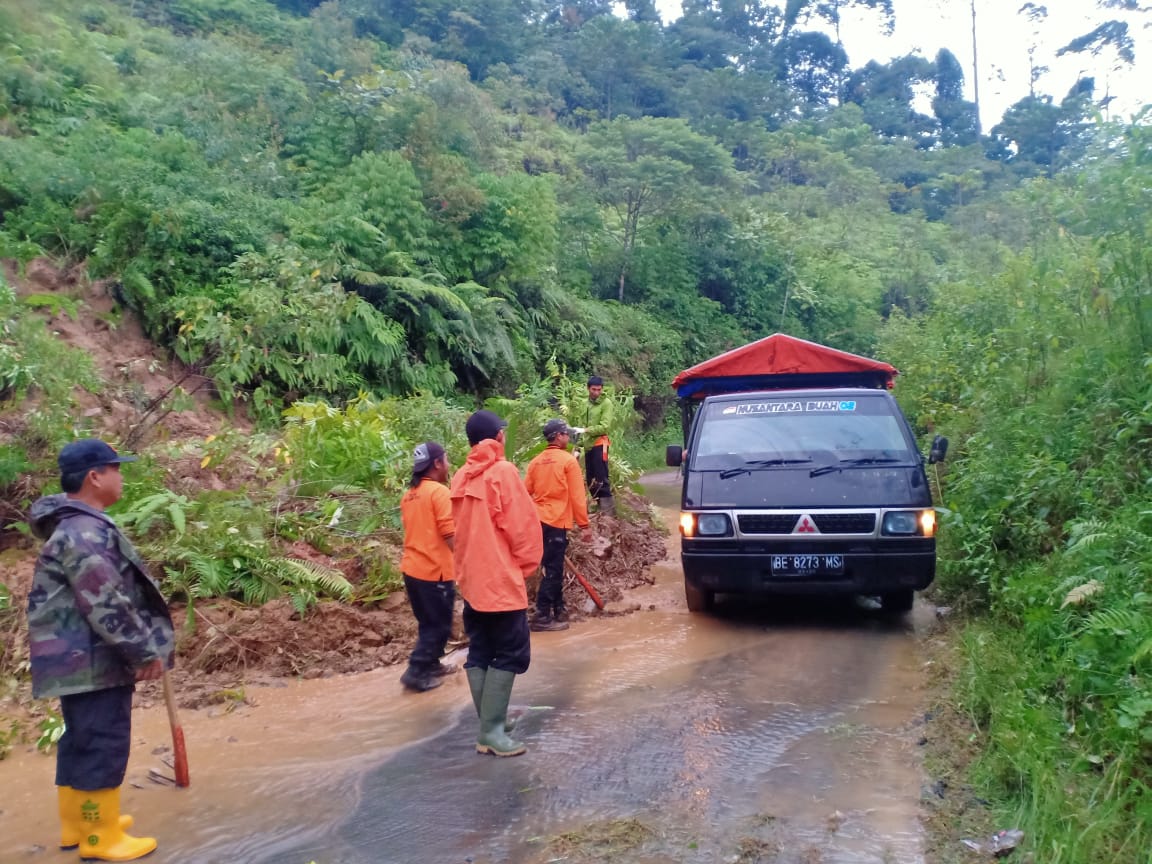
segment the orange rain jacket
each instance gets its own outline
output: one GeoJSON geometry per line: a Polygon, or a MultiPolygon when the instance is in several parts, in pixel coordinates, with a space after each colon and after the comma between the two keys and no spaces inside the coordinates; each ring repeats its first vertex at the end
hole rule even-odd
{"type": "Polygon", "coordinates": [[[443,484],[424,477],[416,487],[409,490],[402,496],[400,508],[404,532],[403,553],[400,564],[401,572],[413,578],[429,581],[453,581],[453,558],[447,540],[455,534],[449,490],[443,484]]]}
{"type": "Polygon", "coordinates": [[[574,521],[580,528],[590,527],[584,482],[577,458],[565,449],[557,446],[549,446],[530,462],[526,473],[525,484],[536,505],[540,522],[555,528],[570,529],[574,521]]]}
{"type": "Polygon", "coordinates": [[[452,509],[456,527],[454,560],[458,591],[473,609],[484,612],[525,610],[528,604],[525,577],[533,573],[540,562],[543,553],[542,536],[536,509],[515,466],[504,458],[503,444],[491,438],[473,446],[463,466],[454,475],[451,484],[452,509]]]}

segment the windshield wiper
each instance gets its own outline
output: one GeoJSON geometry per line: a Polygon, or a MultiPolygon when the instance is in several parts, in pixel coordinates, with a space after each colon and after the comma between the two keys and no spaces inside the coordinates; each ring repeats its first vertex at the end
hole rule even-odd
{"type": "Polygon", "coordinates": [[[785,465],[809,463],[812,459],[804,458],[795,459],[781,458],[772,459],[747,460],[742,467],[726,469],[719,473],[719,479],[729,479],[742,473],[750,473],[754,470],[758,470],[785,465]]]}
{"type": "Polygon", "coordinates": [[[836,464],[831,464],[812,469],[809,476],[812,477],[822,476],[833,471],[840,471],[845,466],[856,466],[899,463],[905,460],[899,458],[881,457],[865,457],[853,459],[842,459],[836,464]]]}

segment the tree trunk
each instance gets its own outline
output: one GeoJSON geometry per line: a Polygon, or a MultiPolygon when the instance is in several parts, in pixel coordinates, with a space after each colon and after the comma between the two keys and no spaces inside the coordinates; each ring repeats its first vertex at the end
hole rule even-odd
{"type": "Polygon", "coordinates": [[[974,101],[976,113],[976,130],[978,138],[982,135],[980,108],[979,83],[979,77],[977,51],[977,26],[976,5],[975,0],[970,0],[970,6],[972,22],[973,73],[974,101]]]}

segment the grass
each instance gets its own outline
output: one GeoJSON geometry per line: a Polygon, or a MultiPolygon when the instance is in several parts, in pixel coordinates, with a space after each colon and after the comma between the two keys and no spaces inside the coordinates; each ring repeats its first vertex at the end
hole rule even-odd
{"type": "Polygon", "coordinates": [[[924,748],[925,791],[922,798],[922,819],[926,833],[925,843],[926,859],[934,864],[970,864],[972,853],[960,843],[964,837],[980,838],[994,831],[995,815],[985,800],[975,790],[967,778],[981,753],[981,733],[971,716],[964,711],[955,696],[963,660],[962,639],[965,623],[958,622],[931,636],[925,643],[928,659],[928,709],[924,716],[922,739],[924,748]]]}
{"type": "Polygon", "coordinates": [[[614,819],[600,822],[592,822],[576,830],[563,833],[552,839],[549,844],[549,851],[556,857],[573,857],[585,859],[610,861],[619,860],[620,854],[637,848],[653,836],[653,831],[637,819],[614,819]]]}

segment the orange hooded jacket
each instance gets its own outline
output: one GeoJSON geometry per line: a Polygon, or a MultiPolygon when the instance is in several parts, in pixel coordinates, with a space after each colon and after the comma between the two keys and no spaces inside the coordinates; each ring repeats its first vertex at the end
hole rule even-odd
{"type": "Polygon", "coordinates": [[[452,478],[450,495],[456,528],[454,557],[455,573],[458,591],[473,609],[484,612],[525,610],[528,604],[525,578],[539,565],[543,551],[541,529],[536,509],[515,466],[504,458],[503,443],[489,438],[474,446],[463,465],[452,478]]]}
{"type": "Polygon", "coordinates": [[[540,522],[556,528],[570,529],[574,521],[581,529],[590,527],[584,482],[576,457],[563,448],[550,445],[530,462],[526,472],[525,485],[536,505],[540,522]]]}

